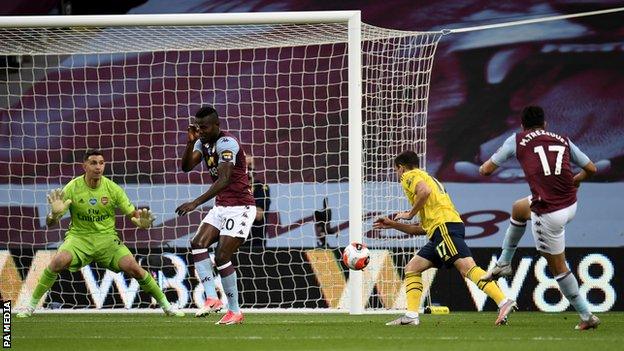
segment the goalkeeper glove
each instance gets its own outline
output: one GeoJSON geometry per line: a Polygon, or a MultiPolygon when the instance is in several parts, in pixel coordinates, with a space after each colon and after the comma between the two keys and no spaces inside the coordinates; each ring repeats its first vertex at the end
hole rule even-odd
{"type": "Polygon", "coordinates": [[[131,220],[136,226],[142,229],[146,229],[151,227],[153,222],[154,222],[155,218],[150,210],[143,208],[145,209],[142,209],[138,210],[139,216],[137,217],[132,217],[131,220]]]}
{"type": "Polygon", "coordinates": [[[51,220],[56,221],[64,215],[72,201],[71,199],[63,200],[64,196],[62,189],[58,188],[60,189],[55,189],[50,192],[47,196],[50,212],[47,217],[51,220]]]}

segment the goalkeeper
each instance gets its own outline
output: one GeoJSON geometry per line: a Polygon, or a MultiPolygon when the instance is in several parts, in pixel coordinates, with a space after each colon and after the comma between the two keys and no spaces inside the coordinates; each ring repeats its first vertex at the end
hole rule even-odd
{"type": "Polygon", "coordinates": [[[40,278],[31,298],[30,304],[17,317],[30,317],[44,293],[52,287],[60,272],[66,269],[75,272],[94,261],[101,267],[117,272],[122,271],[138,281],[141,288],[155,298],[168,316],[184,316],[182,312],[172,307],[151,275],[138,264],[127,247],[122,243],[115,229],[115,209],[120,209],[123,214],[129,216],[132,222],[141,229],[150,228],[155,218],[148,209],[135,210],[123,188],[102,175],[105,167],[104,157],[99,150],[88,150],[85,155],[83,165],[84,175],[74,178],[64,188],[51,191],[48,196],[50,211],[46,218],[47,225],[52,226],[58,223],[60,219],[69,209],[71,216],[71,224],[63,243],[40,278]]]}

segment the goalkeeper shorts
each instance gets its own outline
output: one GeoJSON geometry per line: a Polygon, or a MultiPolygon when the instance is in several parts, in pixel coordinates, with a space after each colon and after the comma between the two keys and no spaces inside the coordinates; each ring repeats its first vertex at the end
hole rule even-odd
{"type": "Polygon", "coordinates": [[[63,243],[59,248],[59,251],[63,250],[69,252],[72,256],[72,260],[68,270],[75,272],[92,262],[96,262],[101,267],[116,272],[120,272],[119,263],[122,257],[133,254],[121,241],[117,235],[106,234],[80,235],[68,234],[63,243]]]}

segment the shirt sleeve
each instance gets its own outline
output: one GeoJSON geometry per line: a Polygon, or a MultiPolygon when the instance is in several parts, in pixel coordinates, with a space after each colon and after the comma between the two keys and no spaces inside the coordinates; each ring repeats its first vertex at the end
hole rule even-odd
{"type": "Polygon", "coordinates": [[[125,215],[129,215],[135,211],[135,206],[131,202],[126,193],[119,185],[113,183],[113,186],[111,190],[116,201],[116,207],[120,209],[121,212],[125,215]]]}
{"type": "Polygon", "coordinates": [[[492,156],[490,160],[495,164],[499,166],[507,160],[512,157],[516,155],[516,148],[515,133],[505,140],[503,144],[492,156]]]}
{"type": "Polygon", "coordinates": [[[197,151],[201,153],[203,155],[201,139],[200,141],[199,139],[195,142],[193,151],[197,151]]]}
{"type": "Polygon", "coordinates": [[[583,167],[587,165],[590,161],[589,157],[580,150],[572,141],[568,139],[569,143],[570,151],[570,160],[575,164],[580,167],[583,167]]]}
{"type": "Polygon", "coordinates": [[[416,173],[411,173],[405,175],[402,180],[402,184],[404,192],[410,203],[413,201],[413,198],[410,198],[411,195],[413,197],[416,193],[416,188],[417,184],[421,181],[424,181],[424,179],[416,173]]]}
{"type": "Polygon", "coordinates": [[[216,150],[218,157],[218,163],[231,162],[236,165],[236,158],[237,154],[240,150],[240,146],[236,140],[230,137],[222,137],[217,141],[216,146],[216,150]]]}

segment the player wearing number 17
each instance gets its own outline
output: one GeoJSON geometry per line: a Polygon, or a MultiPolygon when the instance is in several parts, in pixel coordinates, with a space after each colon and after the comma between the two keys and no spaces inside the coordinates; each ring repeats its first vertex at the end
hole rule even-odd
{"type": "Polygon", "coordinates": [[[236,271],[231,261],[233,255],[247,238],[256,215],[255,201],[252,194],[247,173],[245,154],[236,138],[228,132],[221,130],[217,112],[212,106],[204,106],[196,112],[194,122],[188,129],[187,144],[181,161],[183,171],[188,172],[204,160],[212,179],[213,183],[207,191],[194,200],[180,205],[176,210],[177,214],[182,216],[215,197],[215,205],[202,221],[195,236],[190,240],[195,268],[205,291],[206,299],[203,306],[196,312],[197,317],[221,310],[223,305],[217,296],[214,280],[212,263],[206,249],[216,242],[215,262],[220,275],[224,291],[228,299],[228,311],[216,324],[239,324],[243,322],[243,315],[239,308],[236,271]]]}
{"type": "Polygon", "coordinates": [[[456,267],[462,276],[471,280],[480,289],[496,302],[499,308],[499,313],[495,325],[506,324],[507,316],[515,306],[515,301],[507,298],[494,281],[484,281],[480,278],[486,273],[473,260],[471,253],[464,240],[465,232],[464,225],[449,196],[442,184],[423,170],[418,169],[419,161],[418,155],[412,151],[406,151],[397,156],[394,161],[395,169],[405,194],[412,206],[411,210],[399,213],[394,219],[410,220],[418,213],[422,225],[402,223],[386,218],[380,218],[374,223],[375,228],[393,228],[413,235],[426,234],[429,240],[405,266],[405,279],[407,303],[407,313],[397,319],[387,323],[386,325],[419,325],[418,313],[422,294],[422,272],[432,267],[439,267],[443,265],[447,267],[456,267]]]}
{"type": "MultiPolygon", "coordinates": [[[[543,109],[538,106],[528,106],[523,109],[521,123],[524,130],[509,137],[493,156],[480,167],[480,174],[489,176],[507,159],[516,156],[524,172],[531,191],[530,200],[516,201],[520,206],[514,205],[514,212],[518,217],[531,219],[533,237],[538,251],[547,260],[548,266],[556,280],[562,293],[580,314],[581,321],[575,328],[581,330],[596,328],[601,321],[590,312],[587,302],[579,292],[578,282],[566,265],[565,256],[565,225],[573,219],[577,208],[576,192],[578,185],[596,172],[596,168],[589,158],[575,146],[569,138],[545,130],[546,126],[543,109]],[[571,169],[570,161],[582,168],[575,176],[571,169]]],[[[503,252],[496,265],[482,279],[494,279],[511,273],[510,260],[524,231],[524,225],[515,225],[513,221],[507,231],[503,245],[503,252]]]]}

